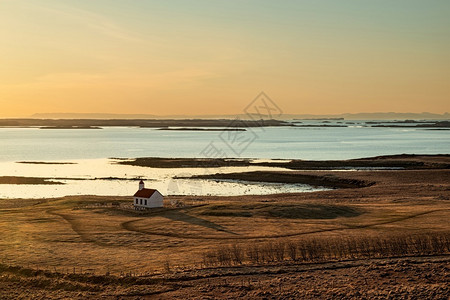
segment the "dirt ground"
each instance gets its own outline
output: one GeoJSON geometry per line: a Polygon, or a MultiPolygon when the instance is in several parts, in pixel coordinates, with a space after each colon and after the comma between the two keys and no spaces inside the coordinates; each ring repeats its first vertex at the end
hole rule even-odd
{"type": "Polygon", "coordinates": [[[283,299],[450,299],[450,256],[440,257],[419,257],[337,262],[331,263],[229,268],[206,269],[166,275],[155,279],[143,276],[139,282],[130,283],[126,278],[106,284],[99,278],[91,278],[75,277],[71,279],[67,275],[62,279],[48,278],[44,276],[22,277],[3,272],[0,277],[0,295],[2,299],[81,299],[90,298],[113,299],[283,299]]]}
{"type": "Polygon", "coordinates": [[[290,269],[281,267],[267,270],[265,274],[226,276],[210,279],[196,280],[187,284],[182,284],[181,288],[161,294],[154,299],[184,298],[196,298],[211,299],[222,298],[235,299],[239,298],[248,299],[309,299],[313,298],[336,299],[384,299],[388,298],[397,299],[448,299],[450,295],[450,270],[449,257],[440,260],[428,259],[410,259],[366,261],[299,266],[290,269]]]}

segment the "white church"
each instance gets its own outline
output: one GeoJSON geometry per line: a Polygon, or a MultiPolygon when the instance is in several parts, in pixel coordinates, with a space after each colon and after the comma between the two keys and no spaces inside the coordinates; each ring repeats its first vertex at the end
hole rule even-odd
{"type": "Polygon", "coordinates": [[[149,208],[163,207],[163,196],[158,190],[154,189],[149,189],[145,188],[145,183],[141,180],[139,183],[139,189],[134,195],[134,206],[135,210],[139,210],[149,208]]]}

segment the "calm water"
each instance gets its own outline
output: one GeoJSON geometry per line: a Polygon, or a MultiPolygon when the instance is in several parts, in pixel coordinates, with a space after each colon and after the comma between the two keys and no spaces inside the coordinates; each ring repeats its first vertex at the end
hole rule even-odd
{"type": "MultiPolygon", "coordinates": [[[[450,130],[430,130],[407,128],[378,128],[362,127],[363,123],[356,122],[352,127],[334,128],[295,128],[287,127],[257,128],[244,132],[190,131],[166,131],[144,128],[106,128],[98,130],[78,130],[72,129],[44,130],[36,128],[0,128],[0,176],[26,176],[62,178],[66,185],[53,186],[21,185],[0,185],[0,198],[30,197],[35,198],[86,194],[109,195],[130,195],[136,191],[136,177],[148,178],[147,185],[158,189],[167,194],[229,195],[248,194],[263,194],[281,192],[302,192],[315,190],[308,186],[302,185],[255,184],[249,183],[181,180],[172,177],[205,173],[200,169],[152,169],[112,164],[108,158],[115,157],[129,158],[136,157],[212,157],[220,156],[258,158],[308,159],[321,160],[356,158],[390,154],[411,153],[429,154],[450,153],[450,130]],[[41,165],[19,164],[18,161],[54,161],[77,162],[73,165],[41,165]],[[120,177],[128,180],[112,180],[98,179],[107,177],[120,177]]],[[[262,170],[265,168],[249,167],[251,168],[220,168],[217,172],[228,172],[262,170]]]]}
{"type": "MultiPolygon", "coordinates": [[[[145,178],[147,187],[158,189],[163,195],[231,195],[254,194],[269,194],[285,192],[304,192],[322,190],[321,188],[313,188],[307,185],[264,184],[227,181],[200,180],[177,179],[173,177],[188,177],[194,175],[210,174],[207,170],[199,168],[185,168],[181,169],[169,168],[146,168],[114,164],[113,160],[103,159],[88,159],[86,160],[72,160],[76,164],[66,165],[46,165],[20,164],[13,162],[0,162],[0,176],[25,176],[58,178],[53,180],[65,183],[64,185],[8,185],[0,184],[0,198],[38,198],[57,197],[69,195],[111,195],[126,196],[133,195],[138,187],[139,178],[145,178]],[[120,180],[107,180],[108,177],[122,178],[120,180]]],[[[258,167],[234,167],[232,168],[220,168],[212,170],[216,173],[223,173],[249,171],[282,170],[278,168],[258,167]]]]}
{"type": "Polygon", "coordinates": [[[401,128],[376,128],[356,127],[338,128],[296,128],[286,127],[258,128],[242,133],[242,140],[233,137],[234,132],[166,131],[144,128],[106,128],[99,130],[81,130],[71,129],[45,130],[34,128],[0,128],[0,161],[43,160],[64,160],[117,157],[205,157],[201,153],[212,142],[215,148],[224,152],[230,157],[306,159],[321,160],[357,158],[389,154],[411,153],[434,154],[450,152],[450,130],[432,130],[401,128]]]}

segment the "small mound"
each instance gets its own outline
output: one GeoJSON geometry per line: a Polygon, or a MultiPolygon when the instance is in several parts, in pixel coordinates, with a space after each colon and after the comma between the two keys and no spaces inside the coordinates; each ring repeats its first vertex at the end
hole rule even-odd
{"type": "Polygon", "coordinates": [[[273,217],[285,218],[292,219],[334,219],[340,217],[355,217],[361,215],[361,211],[351,207],[343,206],[319,205],[303,205],[305,206],[283,207],[275,207],[268,211],[268,214],[273,217]]]}
{"type": "Polygon", "coordinates": [[[352,207],[346,206],[307,204],[294,204],[290,205],[282,204],[266,204],[240,205],[231,204],[227,205],[213,205],[203,208],[199,212],[200,215],[212,216],[235,217],[266,217],[292,219],[334,219],[340,217],[356,217],[362,214],[362,211],[352,207]]]}
{"type": "Polygon", "coordinates": [[[252,217],[253,215],[251,211],[242,206],[232,205],[212,205],[207,207],[200,212],[200,215],[213,216],[239,217],[252,217]]]}
{"type": "Polygon", "coordinates": [[[217,216],[236,217],[251,217],[254,215],[249,211],[233,211],[227,210],[217,211],[211,210],[213,211],[206,211],[201,213],[201,215],[213,216],[217,216]]]}

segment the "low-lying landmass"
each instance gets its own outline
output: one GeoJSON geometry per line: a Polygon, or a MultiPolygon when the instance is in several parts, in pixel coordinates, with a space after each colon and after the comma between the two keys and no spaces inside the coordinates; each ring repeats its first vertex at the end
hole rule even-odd
{"type": "MultiPolygon", "coordinates": [[[[335,115],[324,115],[302,114],[283,114],[279,117],[285,119],[310,120],[391,120],[412,119],[423,120],[429,120],[450,119],[450,115],[448,112],[440,114],[426,112],[422,113],[397,113],[393,112],[383,113],[346,113],[335,115]]],[[[168,115],[162,116],[147,114],[119,114],[85,113],[36,113],[30,117],[32,118],[43,119],[185,119],[189,118],[202,119],[232,119],[238,117],[244,119],[249,117],[245,114],[237,115],[197,115],[193,116],[179,115],[168,115]]]]}
{"type": "Polygon", "coordinates": [[[143,167],[164,168],[205,168],[228,167],[257,166],[286,168],[293,170],[327,170],[364,169],[450,169],[450,155],[421,155],[403,154],[401,155],[391,155],[357,159],[317,161],[292,159],[293,160],[279,160],[261,161],[257,159],[245,158],[234,159],[224,158],[173,158],[151,157],[135,158],[131,159],[125,158],[114,158],[114,163],[143,167]]]}
{"type": "Polygon", "coordinates": [[[296,125],[295,127],[305,128],[309,128],[326,127],[348,127],[347,125],[333,124],[306,124],[304,125],[296,125]]]}
{"type": "Polygon", "coordinates": [[[26,164],[31,164],[54,165],[69,165],[76,164],[78,163],[72,162],[58,162],[50,161],[52,162],[40,161],[19,161],[15,163],[26,164]]]}
{"type": "Polygon", "coordinates": [[[268,126],[294,126],[291,123],[279,120],[245,120],[223,119],[0,119],[0,127],[37,127],[51,129],[61,129],[84,128],[88,129],[106,127],[133,127],[150,128],[185,127],[210,127],[233,128],[259,127],[268,126]]]}
{"type": "Polygon", "coordinates": [[[49,184],[47,185],[56,184],[66,184],[59,181],[62,180],[66,181],[68,180],[72,181],[87,180],[95,181],[96,180],[119,181],[134,181],[143,179],[147,181],[151,181],[155,180],[150,178],[136,177],[95,177],[91,178],[85,177],[50,177],[46,178],[40,177],[35,177],[13,176],[0,176],[0,184],[7,184],[16,185],[25,184],[34,185],[49,184]]]}
{"type": "MultiPolygon", "coordinates": [[[[430,129],[437,130],[435,129],[444,130],[450,128],[450,121],[431,121],[409,120],[403,121],[360,121],[359,126],[366,127],[375,127],[398,128],[402,128],[425,129],[430,129]]],[[[342,122],[331,123],[330,121],[324,121],[319,123],[305,124],[301,124],[302,122],[298,121],[294,121],[295,127],[304,128],[304,127],[308,128],[333,127],[349,127],[348,125],[356,124],[352,122],[345,122],[345,126],[342,122]]]]}
{"type": "Polygon", "coordinates": [[[102,129],[102,127],[94,126],[41,126],[43,127],[39,127],[39,129],[102,129]]]}
{"type": "Polygon", "coordinates": [[[356,179],[341,178],[334,174],[320,175],[304,174],[297,172],[254,171],[253,172],[226,173],[202,175],[197,175],[189,177],[189,178],[195,179],[230,180],[277,183],[298,184],[307,184],[313,186],[332,188],[350,188],[367,187],[372,185],[375,183],[356,179]]]}
{"type": "Polygon", "coordinates": [[[179,128],[171,128],[167,127],[169,128],[160,128],[157,130],[176,131],[246,131],[246,129],[242,128],[185,128],[187,127],[179,128]]]}
{"type": "Polygon", "coordinates": [[[31,177],[9,176],[0,176],[0,184],[4,184],[23,185],[60,185],[64,184],[63,182],[55,181],[51,178],[31,177]]]}
{"type": "MultiPolygon", "coordinates": [[[[232,118],[226,119],[0,119],[0,127],[35,127],[43,129],[101,129],[104,127],[129,127],[152,128],[162,130],[188,130],[201,131],[208,127],[208,131],[229,130],[233,129],[241,131],[246,128],[275,126],[277,127],[284,126],[296,128],[348,127],[355,122],[343,122],[336,119],[325,120],[321,122],[310,120],[294,120],[288,121],[271,119],[257,120],[249,120],[247,115],[247,118],[237,119],[232,118]],[[302,124],[306,121],[309,124],[302,124]]],[[[419,120],[405,120],[403,121],[359,121],[357,125],[367,127],[407,128],[426,129],[443,129],[450,128],[450,121],[446,120],[435,120],[431,121],[419,120]]]]}
{"type": "Polygon", "coordinates": [[[370,127],[376,127],[405,128],[450,128],[450,121],[446,121],[428,122],[412,122],[412,120],[408,120],[410,121],[402,124],[399,122],[391,124],[392,123],[384,124],[379,124],[373,125],[370,127]],[[416,125],[410,125],[410,123],[414,124],[416,125]],[[415,123],[419,123],[420,124],[415,124],[415,123]]]}
{"type": "Polygon", "coordinates": [[[164,168],[206,168],[227,166],[229,167],[248,166],[252,163],[250,159],[233,159],[217,158],[213,159],[205,158],[173,158],[151,157],[143,157],[141,158],[130,159],[126,158],[112,158],[114,163],[125,165],[137,166],[141,167],[164,168]]]}

